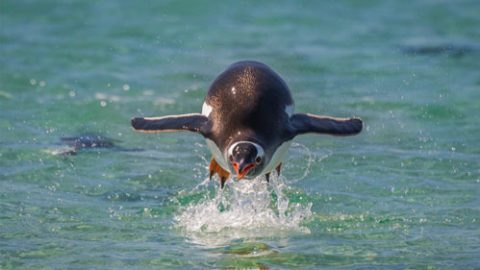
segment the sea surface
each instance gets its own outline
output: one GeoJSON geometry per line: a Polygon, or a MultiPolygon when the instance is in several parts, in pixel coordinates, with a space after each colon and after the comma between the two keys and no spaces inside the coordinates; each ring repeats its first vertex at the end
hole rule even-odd
{"type": "Polygon", "coordinates": [[[270,269],[480,269],[480,1],[468,1],[232,1],[25,1],[1,0],[0,5],[0,269],[224,269],[239,268],[270,269]],[[192,133],[140,134],[130,128],[131,117],[200,112],[206,91],[214,78],[233,62],[247,59],[265,62],[280,74],[289,86],[296,103],[296,111],[344,117],[359,116],[365,121],[362,134],[351,137],[304,135],[297,137],[284,163],[282,175],[271,180],[230,181],[222,192],[216,179],[208,181],[209,152],[202,137],[192,133]]]}

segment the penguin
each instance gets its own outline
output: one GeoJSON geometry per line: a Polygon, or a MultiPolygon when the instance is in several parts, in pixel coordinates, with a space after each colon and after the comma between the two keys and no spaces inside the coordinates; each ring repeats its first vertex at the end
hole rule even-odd
{"type": "Polygon", "coordinates": [[[157,117],[136,117],[131,120],[131,124],[134,130],[142,132],[164,132],[187,131],[198,133],[204,137],[207,145],[212,154],[212,158],[209,167],[210,179],[218,173],[221,189],[232,174],[237,180],[244,179],[251,179],[264,175],[267,181],[274,170],[279,176],[284,158],[294,138],[299,135],[309,133],[325,134],[339,136],[354,135],[361,132],[363,124],[361,118],[340,118],[303,113],[294,113],[294,103],[289,88],[282,78],[267,65],[256,61],[241,61],[232,64],[213,81],[204,100],[201,113],[195,113],[157,117]]]}

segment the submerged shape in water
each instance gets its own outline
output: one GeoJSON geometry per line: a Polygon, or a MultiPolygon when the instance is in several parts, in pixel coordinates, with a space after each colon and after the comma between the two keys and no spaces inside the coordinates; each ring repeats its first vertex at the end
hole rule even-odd
{"type": "Polygon", "coordinates": [[[79,150],[86,149],[113,149],[123,151],[141,151],[141,149],[130,148],[126,148],[115,145],[119,140],[114,139],[98,134],[88,133],[82,135],[66,137],[61,137],[60,140],[63,145],[59,147],[52,149],[47,150],[47,152],[53,155],[58,155],[62,156],[71,155],[76,155],[79,150]]]}
{"type": "Polygon", "coordinates": [[[85,134],[83,135],[71,137],[62,137],[61,140],[63,142],[69,146],[76,148],[74,149],[87,148],[111,148],[115,146],[114,142],[115,140],[100,135],[94,134],[85,134]]]}
{"type": "Polygon", "coordinates": [[[403,45],[400,47],[403,52],[407,54],[418,55],[439,55],[443,54],[448,55],[459,57],[463,56],[467,54],[476,53],[480,52],[480,45],[476,44],[470,44],[448,43],[441,43],[437,44],[433,43],[431,44],[413,44],[403,45]]]}

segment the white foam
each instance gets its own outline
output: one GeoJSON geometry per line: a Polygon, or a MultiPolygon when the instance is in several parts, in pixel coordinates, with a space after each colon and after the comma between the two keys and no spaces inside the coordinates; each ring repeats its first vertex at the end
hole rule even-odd
{"type": "Polygon", "coordinates": [[[50,154],[56,156],[68,155],[72,155],[76,153],[76,151],[75,147],[71,146],[60,146],[62,147],[53,148],[44,150],[45,153],[50,154]]]}
{"type": "MultiPolygon", "coordinates": [[[[224,190],[218,189],[212,199],[206,194],[204,199],[199,202],[191,204],[181,209],[174,217],[174,226],[182,230],[191,241],[205,245],[218,244],[238,238],[254,236],[264,236],[270,234],[275,235],[282,232],[289,231],[300,233],[309,233],[308,228],[302,226],[302,222],[311,217],[311,203],[304,205],[298,204],[292,205],[283,193],[287,188],[282,177],[277,177],[272,174],[269,185],[262,176],[252,180],[236,181],[229,180],[224,190]]],[[[203,182],[197,189],[207,188],[203,182]]]]}

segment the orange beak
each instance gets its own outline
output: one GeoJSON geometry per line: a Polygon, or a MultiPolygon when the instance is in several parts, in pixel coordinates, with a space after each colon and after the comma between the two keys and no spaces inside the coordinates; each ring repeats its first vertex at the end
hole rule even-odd
{"type": "Polygon", "coordinates": [[[237,180],[240,180],[245,177],[245,176],[251,169],[255,167],[256,166],[252,163],[247,164],[247,165],[242,168],[240,168],[239,164],[235,162],[233,162],[233,166],[236,174],[237,176],[237,180]]]}

